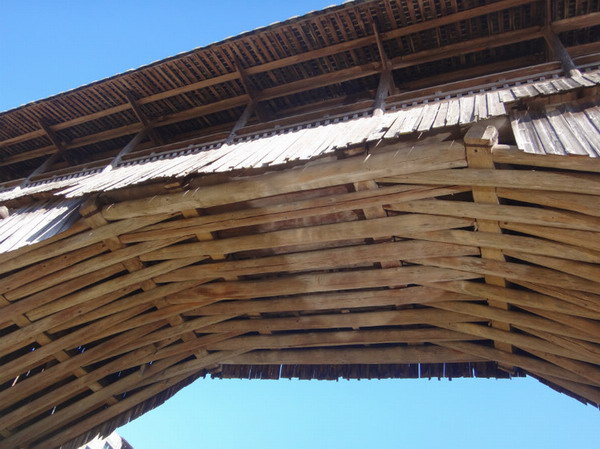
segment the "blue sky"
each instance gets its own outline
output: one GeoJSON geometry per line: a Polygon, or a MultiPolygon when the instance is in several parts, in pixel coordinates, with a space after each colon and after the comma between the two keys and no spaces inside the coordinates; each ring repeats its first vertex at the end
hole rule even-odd
{"type": "MultiPolygon", "coordinates": [[[[251,381],[199,380],[160,407],[118,430],[138,449],[227,449],[380,448],[497,448],[516,447],[539,448],[600,447],[600,412],[552,390],[532,379],[427,381],[422,380],[374,381],[251,381]]],[[[36,100],[255,28],[328,6],[332,0],[239,2],[231,0],[211,1],[62,1],[3,0],[0,21],[0,111],[36,100]]]]}

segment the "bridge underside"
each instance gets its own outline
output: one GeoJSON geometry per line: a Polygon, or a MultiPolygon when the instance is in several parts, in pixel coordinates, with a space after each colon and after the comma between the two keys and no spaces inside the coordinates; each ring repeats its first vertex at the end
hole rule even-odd
{"type": "Polygon", "coordinates": [[[529,154],[497,143],[494,127],[476,126],[462,140],[419,144],[396,142],[374,150],[336,155],[343,160],[320,160],[304,166],[234,179],[192,180],[188,185],[161,185],[162,195],[143,187],[92,197],[79,208],[82,218],[65,231],[43,241],[0,255],[2,314],[0,416],[1,447],[55,447],[70,441],[74,444],[122,424],[156,406],[198,377],[337,379],[342,378],[511,377],[529,375],[586,403],[600,404],[600,249],[599,226],[600,164],[586,157],[529,154]]]}

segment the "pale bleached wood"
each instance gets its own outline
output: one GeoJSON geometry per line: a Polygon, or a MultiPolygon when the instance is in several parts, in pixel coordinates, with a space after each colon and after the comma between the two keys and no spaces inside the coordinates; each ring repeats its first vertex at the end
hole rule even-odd
{"type": "Polygon", "coordinates": [[[185,315],[205,316],[236,313],[240,315],[250,314],[324,310],[347,309],[370,307],[401,306],[416,304],[427,304],[440,301],[464,301],[473,299],[472,295],[444,291],[439,289],[417,286],[405,287],[407,288],[370,291],[357,291],[337,292],[321,294],[297,295],[290,297],[272,299],[229,301],[223,301],[193,309],[185,315]]]}
{"type": "Polygon", "coordinates": [[[527,153],[512,147],[501,146],[493,149],[492,155],[494,162],[506,164],[534,166],[579,171],[600,173],[600,160],[596,158],[591,158],[587,156],[543,154],[543,155],[527,153]]]}
{"type": "Polygon", "coordinates": [[[54,287],[50,288],[46,291],[35,294],[12,303],[0,309],[3,317],[8,320],[12,320],[19,315],[28,314],[31,310],[45,305],[52,302],[56,299],[70,294],[97,282],[102,281],[125,270],[121,264],[115,264],[100,269],[54,287]]]}
{"type": "Polygon", "coordinates": [[[0,274],[4,273],[44,260],[58,256],[121,234],[127,232],[164,220],[171,216],[167,214],[157,215],[153,215],[116,222],[87,232],[83,232],[48,245],[33,249],[23,254],[15,256],[12,252],[0,255],[0,274]]]}
{"type": "Polygon", "coordinates": [[[505,227],[504,223],[509,222],[538,225],[551,227],[590,231],[596,231],[600,226],[600,219],[573,212],[546,210],[532,207],[486,204],[477,204],[460,201],[432,200],[422,200],[394,204],[390,206],[390,210],[423,214],[444,215],[456,217],[466,217],[499,221],[501,227],[505,227]]]}
{"type": "Polygon", "coordinates": [[[276,204],[267,206],[250,206],[250,208],[194,218],[185,218],[149,226],[129,234],[121,235],[120,240],[124,243],[129,243],[150,240],[163,240],[166,234],[175,237],[193,235],[197,232],[210,232],[239,227],[257,225],[284,220],[316,216],[397,202],[461,193],[471,189],[464,187],[449,187],[435,188],[420,186],[404,186],[385,187],[375,191],[363,191],[329,195],[305,200],[289,202],[285,197],[278,197],[282,200],[276,204]]]}
{"type": "Polygon", "coordinates": [[[203,327],[201,332],[208,333],[231,332],[243,332],[298,330],[365,327],[402,325],[425,324],[435,325],[442,323],[465,321],[477,321],[481,319],[467,315],[428,308],[429,309],[405,309],[392,311],[374,312],[359,312],[353,313],[303,316],[291,318],[263,318],[259,320],[231,320],[203,327]]]}
{"type": "MultiPolygon", "coordinates": [[[[155,343],[159,345],[161,349],[167,345],[160,345],[165,342],[171,343],[177,340],[187,333],[193,331],[204,332],[204,328],[235,318],[236,314],[224,314],[198,318],[157,330],[135,341],[114,349],[110,356],[119,355],[132,350],[146,346],[146,345],[155,343]]],[[[107,329],[104,334],[110,335],[111,331],[107,329]]],[[[230,333],[230,331],[226,331],[222,333],[230,333]]]]}
{"type": "Polygon", "coordinates": [[[103,253],[109,249],[101,242],[100,242],[76,250],[72,252],[50,260],[36,264],[3,277],[0,287],[0,293],[4,293],[28,286],[33,281],[50,275],[77,263],[103,253]]]}
{"type": "Polygon", "coordinates": [[[167,284],[148,291],[129,296],[126,301],[114,301],[105,305],[95,308],[88,312],[64,321],[50,329],[50,333],[56,333],[86,323],[144,304],[150,303],[158,299],[193,287],[199,284],[199,281],[191,281],[189,282],[176,282],[167,284]]]}
{"type": "MultiPolygon", "coordinates": [[[[60,387],[53,389],[51,393],[40,397],[19,407],[0,417],[0,428],[8,428],[16,426],[24,420],[35,416],[46,410],[51,410],[53,407],[58,406],[67,399],[76,395],[89,388],[89,384],[97,381],[108,375],[129,367],[128,364],[124,364],[122,359],[116,359],[87,374],[72,381],[60,387]]],[[[152,346],[137,350],[127,356],[130,358],[139,359],[154,352],[152,346]]]]}
{"type": "MultiPolygon", "coordinates": [[[[577,358],[574,354],[581,354],[581,356],[586,357],[588,362],[597,358],[600,356],[600,345],[587,341],[580,340],[572,337],[567,337],[537,329],[533,329],[527,326],[515,325],[516,328],[529,334],[549,342],[558,348],[563,348],[573,354],[570,358],[572,359],[577,358]]],[[[595,366],[599,366],[597,362],[595,366]]]]}
{"type": "Polygon", "coordinates": [[[77,367],[84,367],[101,359],[113,349],[136,339],[160,327],[156,325],[150,325],[140,328],[131,330],[116,337],[108,341],[102,343],[84,352],[73,356],[67,360],[50,367],[39,373],[21,380],[10,388],[0,391],[0,402],[4,404],[14,404],[35,393],[42,390],[55,383],[62,380],[70,375],[71,371],[77,367]]]}
{"type": "Polygon", "coordinates": [[[482,361],[486,359],[461,352],[433,346],[415,346],[413,347],[377,348],[363,349],[348,349],[341,351],[334,349],[308,349],[300,351],[287,350],[275,351],[255,351],[242,355],[223,360],[222,364],[263,365],[279,364],[288,365],[323,364],[327,365],[350,364],[400,364],[423,363],[453,363],[482,361]]]}
{"type": "Polygon", "coordinates": [[[421,329],[359,330],[330,332],[302,333],[279,335],[263,335],[243,336],[222,341],[208,346],[210,350],[263,349],[275,349],[298,348],[336,346],[382,344],[387,343],[420,343],[442,341],[466,341],[479,338],[465,334],[437,328],[425,328],[421,329]]]}
{"type": "Polygon", "coordinates": [[[403,232],[404,236],[416,239],[482,247],[489,248],[494,248],[500,250],[514,250],[532,254],[536,254],[593,263],[600,263],[600,252],[593,250],[565,244],[557,243],[542,239],[514,235],[500,234],[479,231],[475,232],[460,230],[447,230],[445,231],[435,231],[424,233],[417,232],[412,234],[403,232]]]}
{"type": "Polygon", "coordinates": [[[153,374],[155,370],[164,368],[164,362],[159,362],[157,365],[152,367],[144,373],[134,373],[120,379],[108,385],[101,390],[90,395],[72,404],[57,411],[53,414],[36,421],[25,429],[15,433],[10,437],[0,442],[0,448],[5,449],[12,447],[17,441],[21,444],[27,444],[38,439],[43,435],[61,427],[79,416],[93,410],[98,407],[110,397],[117,394],[125,392],[132,388],[140,381],[142,377],[149,377],[153,374]]]}
{"type": "MultiPolygon", "coordinates": [[[[500,188],[496,190],[500,197],[523,202],[536,204],[583,213],[589,215],[600,217],[600,196],[591,194],[593,192],[585,192],[590,194],[582,194],[558,192],[559,188],[555,187],[542,192],[513,188],[500,188]]],[[[581,187],[585,188],[587,184],[584,182],[580,182],[581,187]]],[[[542,175],[547,174],[542,172],[542,175]]]]}
{"type": "Polygon", "coordinates": [[[362,220],[283,230],[203,242],[174,245],[166,248],[141,255],[139,259],[146,261],[188,257],[193,255],[226,254],[236,252],[296,245],[303,245],[338,241],[342,242],[357,239],[384,237],[392,235],[401,236],[403,231],[411,232],[457,228],[470,226],[472,221],[464,218],[440,217],[434,217],[428,215],[411,214],[407,215],[367,220],[362,220]]]}
{"type": "Polygon", "coordinates": [[[549,375],[540,376],[553,383],[585,399],[591,403],[596,405],[600,403],[600,389],[563,379],[558,377],[554,377],[549,375]]]}
{"type": "Polygon", "coordinates": [[[530,314],[515,311],[499,309],[482,305],[474,304],[466,302],[457,303],[453,302],[439,302],[430,304],[432,307],[436,308],[465,314],[518,326],[575,338],[587,340],[600,343],[600,336],[591,335],[587,332],[530,314]]]}
{"type": "Polygon", "coordinates": [[[591,385],[600,386],[600,369],[593,365],[583,362],[576,361],[571,359],[539,351],[532,350],[528,350],[534,355],[569,371],[588,379],[591,385]]]}
{"type": "Polygon", "coordinates": [[[439,282],[451,280],[472,279],[480,277],[481,275],[449,269],[415,266],[407,266],[398,268],[331,273],[313,274],[292,276],[271,280],[217,282],[196,287],[184,292],[173,295],[167,299],[171,304],[194,303],[201,301],[215,301],[221,299],[250,299],[257,296],[268,297],[304,293],[359,289],[409,284],[424,282],[439,282]]]}
{"type": "MultiPolygon", "coordinates": [[[[189,341],[184,341],[180,343],[171,344],[163,348],[148,356],[141,359],[141,363],[153,363],[156,361],[175,356],[180,356],[183,354],[186,358],[193,354],[199,350],[207,349],[224,341],[242,335],[238,332],[229,332],[231,333],[208,334],[189,341]]],[[[127,355],[124,356],[126,359],[127,355]]]]}
{"type": "Polygon", "coordinates": [[[571,229],[559,229],[552,227],[553,223],[546,223],[548,226],[538,226],[529,224],[501,221],[500,226],[504,229],[520,232],[533,235],[547,239],[574,245],[579,247],[592,249],[596,251],[600,251],[600,232],[594,232],[571,229]]]}
{"type": "Polygon", "coordinates": [[[73,306],[92,300],[97,297],[129,286],[133,284],[137,284],[153,277],[196,262],[204,259],[204,255],[186,258],[173,260],[154,265],[137,271],[126,274],[86,289],[83,289],[70,295],[66,296],[44,305],[34,308],[27,313],[28,317],[33,320],[37,320],[73,306]]]}
{"type": "Polygon", "coordinates": [[[573,261],[569,261],[554,257],[528,254],[518,251],[511,250],[505,252],[508,256],[562,272],[566,273],[596,282],[600,281],[600,266],[597,264],[573,261]]]}
{"type": "Polygon", "coordinates": [[[590,310],[596,311],[600,310],[600,295],[581,291],[564,288],[538,284],[537,278],[535,283],[527,280],[515,280],[515,284],[517,284],[530,289],[562,300],[590,310]]]}
{"type": "Polygon", "coordinates": [[[111,407],[106,408],[83,420],[78,422],[76,426],[64,426],[59,432],[52,436],[44,439],[44,441],[32,447],[32,449],[44,449],[59,446],[88,430],[92,429],[100,423],[105,422],[123,413],[141,403],[185,380],[189,375],[185,375],[173,377],[167,380],[160,381],[140,391],[135,392],[111,407]]]}
{"type": "MultiPolygon", "coordinates": [[[[8,292],[4,296],[8,299],[13,301],[49,288],[58,284],[62,284],[75,278],[80,278],[84,275],[96,270],[100,267],[116,264],[138,256],[141,254],[148,252],[176,243],[178,239],[163,240],[158,241],[145,243],[134,245],[102,255],[90,258],[79,263],[73,262],[67,268],[54,272],[50,275],[42,277],[38,276],[36,280],[21,284],[21,286],[8,292]]],[[[55,259],[51,259],[47,264],[52,264],[55,259]]]]}
{"type": "Polygon", "coordinates": [[[600,179],[597,175],[574,173],[566,173],[546,172],[531,170],[502,170],[469,168],[459,169],[451,169],[414,173],[378,179],[378,182],[435,185],[464,185],[488,187],[497,187],[527,189],[538,191],[547,191],[566,192],[593,195],[600,195],[600,179]]]}
{"type": "Polygon", "coordinates": [[[464,257],[459,257],[455,258],[433,258],[413,261],[417,263],[421,263],[425,265],[443,267],[451,269],[457,269],[480,274],[488,274],[503,277],[510,280],[528,281],[534,279],[542,284],[557,287],[581,290],[585,292],[600,293],[600,283],[589,280],[550,269],[509,262],[505,262],[464,257]]]}
{"type": "Polygon", "coordinates": [[[107,206],[101,211],[107,220],[114,220],[163,213],[177,212],[182,210],[206,207],[243,201],[301,190],[308,190],[370,179],[379,176],[388,176],[405,173],[465,166],[464,148],[459,144],[438,144],[419,147],[408,147],[396,146],[393,150],[367,156],[360,156],[330,163],[325,163],[311,167],[266,175],[259,178],[229,182],[224,185],[210,186],[192,191],[138,200],[129,201],[107,206]]]}
{"type": "Polygon", "coordinates": [[[567,315],[563,313],[553,312],[541,309],[537,307],[524,307],[524,309],[530,312],[544,317],[559,323],[567,325],[573,328],[579,329],[595,337],[600,336],[600,323],[596,320],[589,319],[578,316],[567,315]]]}
{"type": "Polygon", "coordinates": [[[434,288],[447,290],[461,294],[470,295],[474,298],[492,297],[499,300],[505,301],[518,306],[527,306],[558,313],[595,319],[600,319],[600,301],[595,307],[589,302],[580,301],[577,305],[571,301],[565,301],[548,294],[542,294],[524,290],[519,290],[489,285],[466,281],[455,281],[453,282],[441,282],[433,284],[425,284],[434,288]]]}
{"type": "Polygon", "coordinates": [[[56,352],[78,346],[83,338],[87,335],[88,337],[117,323],[132,317],[146,310],[147,306],[140,306],[111,316],[97,322],[87,327],[75,331],[51,342],[41,347],[3,365],[3,369],[0,373],[0,381],[4,382],[35,367],[42,362],[48,357],[52,357],[56,352]]]}
{"type": "Polygon", "coordinates": [[[390,242],[382,243],[289,254],[235,261],[236,260],[209,263],[178,269],[163,275],[157,276],[153,279],[158,283],[183,281],[231,276],[286,272],[312,271],[337,268],[366,266],[384,260],[390,261],[418,257],[432,257],[478,255],[480,251],[476,247],[442,243],[418,241],[390,242]]]}

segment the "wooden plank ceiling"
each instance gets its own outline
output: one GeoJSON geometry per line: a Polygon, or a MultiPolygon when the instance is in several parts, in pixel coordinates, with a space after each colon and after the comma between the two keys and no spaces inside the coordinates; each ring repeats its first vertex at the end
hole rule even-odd
{"type": "Polygon", "coordinates": [[[81,209],[83,220],[50,239],[0,255],[2,322],[0,448],[53,448],[71,441],[72,446],[100,432],[104,433],[154,407],[199,376],[255,378],[507,377],[529,375],[586,403],[600,404],[600,252],[599,239],[600,162],[587,158],[527,154],[505,145],[496,145],[496,128],[477,125],[460,141],[416,145],[400,142],[349,158],[172,193],[117,202],[91,198],[81,209]]]}

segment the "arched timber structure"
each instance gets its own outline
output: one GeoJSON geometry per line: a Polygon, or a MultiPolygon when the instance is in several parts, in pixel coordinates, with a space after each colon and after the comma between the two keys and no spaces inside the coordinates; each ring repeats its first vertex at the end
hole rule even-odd
{"type": "Polygon", "coordinates": [[[70,448],[120,425],[157,406],[198,377],[337,379],[342,378],[491,377],[530,376],[587,404],[600,405],[600,140],[598,2],[508,0],[456,2],[385,0],[348,3],[258,30],[0,114],[1,175],[6,179],[0,190],[0,448],[70,448]]]}

